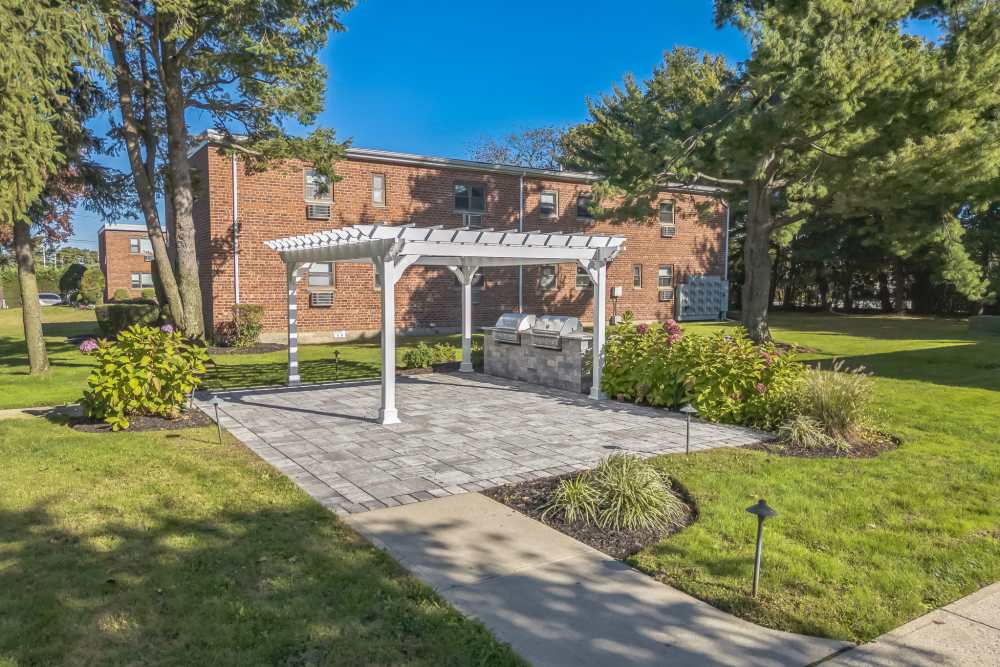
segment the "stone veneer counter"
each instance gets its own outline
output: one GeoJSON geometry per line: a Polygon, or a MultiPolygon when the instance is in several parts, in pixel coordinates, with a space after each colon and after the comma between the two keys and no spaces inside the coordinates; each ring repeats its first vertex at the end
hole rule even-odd
{"type": "Polygon", "coordinates": [[[591,373],[587,370],[588,362],[587,357],[591,355],[593,336],[587,333],[577,332],[561,336],[562,348],[558,350],[534,346],[531,332],[524,332],[520,337],[520,344],[501,343],[495,339],[493,328],[484,328],[484,370],[485,374],[581,393],[589,393],[591,386],[591,373]]]}

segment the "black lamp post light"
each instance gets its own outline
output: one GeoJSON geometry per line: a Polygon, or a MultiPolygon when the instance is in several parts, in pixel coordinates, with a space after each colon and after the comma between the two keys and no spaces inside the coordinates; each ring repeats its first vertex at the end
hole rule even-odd
{"type": "Polygon", "coordinates": [[[334,350],[335,374],[335,380],[339,380],[339,368],[340,354],[341,354],[339,350],[334,350]]]}
{"type": "Polygon", "coordinates": [[[681,407],[679,411],[686,416],[686,454],[690,454],[690,429],[692,416],[696,416],[698,413],[696,409],[689,403],[681,407]]]}
{"type": "Polygon", "coordinates": [[[762,550],[763,525],[766,519],[777,515],[776,511],[768,505],[764,499],[760,499],[756,504],[746,509],[747,512],[756,516],[758,520],[757,536],[751,594],[753,598],[757,596],[758,590],[762,550]]]}
{"type": "Polygon", "coordinates": [[[221,444],[223,440],[222,431],[219,413],[219,406],[223,404],[223,400],[217,396],[214,396],[208,403],[214,407],[215,422],[217,426],[218,438],[218,442],[221,444]]]}

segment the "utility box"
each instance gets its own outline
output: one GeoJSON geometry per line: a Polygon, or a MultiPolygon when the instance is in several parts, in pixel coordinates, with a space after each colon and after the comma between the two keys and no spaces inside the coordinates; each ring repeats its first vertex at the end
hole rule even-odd
{"type": "Polygon", "coordinates": [[[685,282],[679,286],[678,313],[677,321],[694,321],[717,320],[725,319],[728,310],[729,284],[717,276],[689,276],[685,282]]]}

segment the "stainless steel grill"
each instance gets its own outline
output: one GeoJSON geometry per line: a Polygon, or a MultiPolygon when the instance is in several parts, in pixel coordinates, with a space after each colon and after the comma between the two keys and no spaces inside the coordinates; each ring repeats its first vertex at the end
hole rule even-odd
{"type": "Polygon", "coordinates": [[[533,346],[557,350],[562,349],[562,337],[568,334],[581,331],[582,327],[578,318],[569,316],[545,315],[535,319],[534,325],[531,330],[533,346]]]}
{"type": "Polygon", "coordinates": [[[510,344],[520,344],[520,338],[522,334],[530,331],[535,324],[536,319],[534,315],[514,312],[501,314],[494,327],[494,339],[498,342],[510,344]]]}

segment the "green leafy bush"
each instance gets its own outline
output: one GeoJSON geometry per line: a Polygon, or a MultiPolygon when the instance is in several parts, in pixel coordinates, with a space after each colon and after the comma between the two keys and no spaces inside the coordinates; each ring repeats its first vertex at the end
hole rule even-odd
{"type": "Polygon", "coordinates": [[[702,418],[717,422],[742,424],[771,429],[776,428],[793,413],[792,388],[804,369],[788,355],[780,353],[772,344],[754,346],[743,329],[706,336],[685,336],[676,322],[669,320],[665,324],[637,325],[628,320],[611,328],[606,345],[602,387],[609,395],[655,406],[678,407],[686,403],[694,404],[702,418]]]}
{"type": "Polygon", "coordinates": [[[430,346],[421,341],[417,346],[407,349],[402,356],[403,367],[408,369],[419,368],[428,368],[434,365],[452,362],[456,360],[459,350],[452,346],[442,343],[430,346]]]}
{"type": "Polygon", "coordinates": [[[243,348],[251,347],[257,344],[263,329],[263,320],[265,309],[262,305],[247,303],[233,304],[232,311],[232,320],[219,327],[217,335],[221,342],[232,347],[243,348]]]}
{"type": "Polygon", "coordinates": [[[156,290],[153,288],[143,288],[141,291],[141,295],[143,299],[154,301],[157,299],[156,290]]]}
{"type": "Polygon", "coordinates": [[[159,306],[154,302],[134,301],[132,302],[102,304],[96,307],[95,311],[97,323],[102,334],[108,338],[113,338],[126,329],[134,325],[159,325],[161,314],[159,306]]]}
{"type": "Polygon", "coordinates": [[[100,267],[95,264],[86,268],[80,280],[80,296],[82,301],[87,304],[98,304],[103,302],[103,293],[105,286],[105,279],[100,267]]]}
{"type": "Polygon", "coordinates": [[[130,293],[127,289],[121,288],[117,288],[113,294],[113,301],[128,301],[131,297],[130,293]]]}
{"type": "Polygon", "coordinates": [[[207,354],[204,348],[187,344],[181,334],[168,327],[163,330],[145,326],[133,326],[120,333],[115,341],[101,341],[93,353],[97,364],[88,379],[88,388],[84,394],[82,403],[88,417],[110,423],[113,430],[128,428],[130,415],[154,415],[172,418],[178,417],[189,395],[199,385],[207,354]]]}
{"type": "Polygon", "coordinates": [[[868,437],[872,429],[872,403],[873,389],[871,381],[863,368],[847,369],[842,360],[834,363],[832,370],[824,370],[820,368],[810,368],[803,374],[794,387],[795,409],[798,414],[812,419],[820,425],[827,436],[839,443],[850,444],[868,437]]]}
{"type": "Polygon", "coordinates": [[[680,525],[687,515],[687,509],[683,501],[673,493],[668,478],[647,461],[635,455],[615,454],[602,460],[593,471],[561,482],[553,493],[543,513],[543,517],[560,514],[568,524],[578,521],[616,530],[634,530],[657,529],[680,525]]]}

